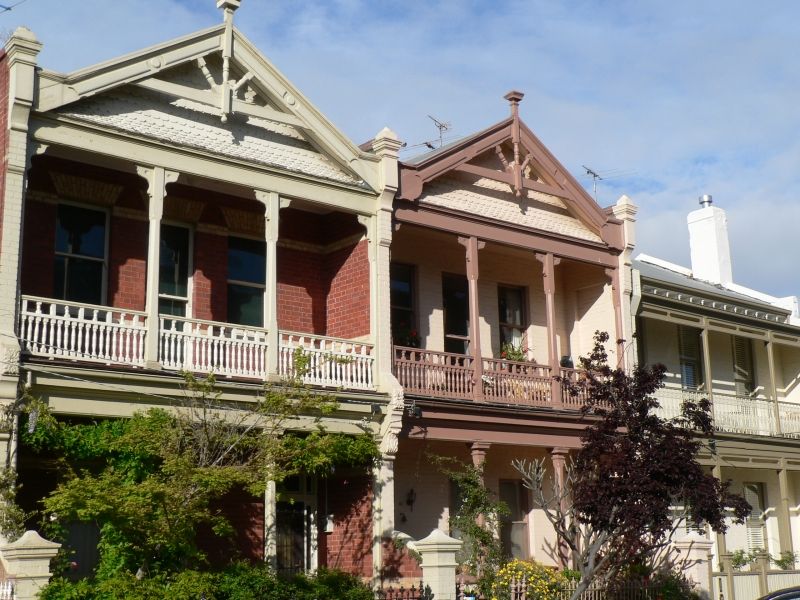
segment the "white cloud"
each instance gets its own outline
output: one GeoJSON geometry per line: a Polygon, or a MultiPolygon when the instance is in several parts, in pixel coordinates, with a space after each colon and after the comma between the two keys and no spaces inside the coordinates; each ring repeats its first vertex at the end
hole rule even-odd
{"type": "MultiPolygon", "coordinates": [[[[561,161],[589,188],[592,180],[582,176],[581,164],[633,174],[598,184],[599,203],[609,204],[626,192],[640,205],[639,234],[640,250],[685,264],[689,263],[685,219],[701,193],[710,193],[729,214],[736,279],[780,296],[800,292],[790,261],[800,254],[800,237],[793,232],[797,217],[800,110],[800,64],[794,58],[800,5],[768,0],[755,4],[741,0],[698,2],[504,0],[490,3],[452,0],[443,2],[342,0],[335,1],[245,0],[236,16],[237,25],[335,123],[359,143],[387,124],[411,144],[437,136],[427,114],[452,122],[456,134],[467,135],[508,115],[502,95],[512,87],[525,92],[522,116],[561,161]]],[[[212,0],[29,0],[1,17],[0,28],[26,22],[46,44],[40,63],[66,71],[221,22],[212,0]]]]}

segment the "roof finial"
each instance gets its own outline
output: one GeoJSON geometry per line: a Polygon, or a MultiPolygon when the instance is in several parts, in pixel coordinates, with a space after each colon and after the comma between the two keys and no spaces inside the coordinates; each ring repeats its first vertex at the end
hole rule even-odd
{"type": "Polygon", "coordinates": [[[511,108],[511,113],[514,118],[518,118],[518,106],[524,97],[524,93],[516,90],[512,90],[505,95],[504,98],[509,101],[511,108]]]}
{"type": "Polygon", "coordinates": [[[216,4],[217,8],[223,10],[223,19],[226,24],[232,23],[233,18],[233,14],[240,6],[242,0],[217,0],[216,4]]]}

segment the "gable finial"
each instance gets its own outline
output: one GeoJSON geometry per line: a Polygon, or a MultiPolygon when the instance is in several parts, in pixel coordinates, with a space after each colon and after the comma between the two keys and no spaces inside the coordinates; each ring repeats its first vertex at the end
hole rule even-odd
{"type": "Polygon", "coordinates": [[[512,90],[503,97],[510,102],[511,110],[512,117],[517,118],[518,116],[518,106],[524,97],[524,93],[516,90],[512,90]]]}
{"type": "Polygon", "coordinates": [[[234,12],[239,8],[241,4],[241,0],[217,0],[216,4],[217,8],[223,10],[223,19],[226,24],[232,23],[233,17],[234,12]]]}

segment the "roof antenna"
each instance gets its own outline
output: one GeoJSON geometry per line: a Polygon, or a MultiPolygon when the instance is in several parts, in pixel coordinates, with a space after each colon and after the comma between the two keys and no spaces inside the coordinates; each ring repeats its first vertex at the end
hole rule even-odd
{"type": "MultiPolygon", "coordinates": [[[[430,115],[427,116],[433,121],[439,132],[439,143],[438,147],[441,148],[443,144],[443,134],[448,131],[452,128],[452,124],[448,122],[441,121],[430,115]]],[[[433,145],[427,141],[426,144],[433,150],[433,145]]]]}
{"type": "Polygon", "coordinates": [[[593,194],[596,203],[597,201],[597,181],[600,180],[602,181],[603,179],[596,171],[584,165],[581,166],[585,169],[587,175],[591,176],[593,179],[593,194]]]}

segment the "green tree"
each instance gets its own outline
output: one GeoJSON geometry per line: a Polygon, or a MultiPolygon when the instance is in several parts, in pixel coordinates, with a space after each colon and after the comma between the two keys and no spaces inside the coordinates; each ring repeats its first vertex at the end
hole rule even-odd
{"type": "Polygon", "coordinates": [[[189,374],[184,375],[184,400],[174,407],[149,409],[126,419],[104,420],[91,423],[68,423],[39,408],[33,414],[35,425],[23,427],[23,441],[30,449],[58,457],[64,477],[53,493],[42,501],[42,519],[46,535],[63,541],[70,522],[97,523],[100,535],[96,580],[110,579],[126,573],[142,577],[175,574],[190,568],[207,567],[206,557],[198,543],[198,527],[224,539],[234,533],[227,518],[218,508],[218,501],[232,491],[243,490],[263,496],[267,480],[279,481],[299,472],[326,476],[336,464],[365,465],[378,454],[371,435],[353,436],[325,432],[320,419],[338,408],[332,397],[312,391],[297,380],[267,387],[262,395],[248,404],[224,402],[212,375],[200,380],[189,374]],[[306,433],[285,433],[303,427],[306,433]]]}

